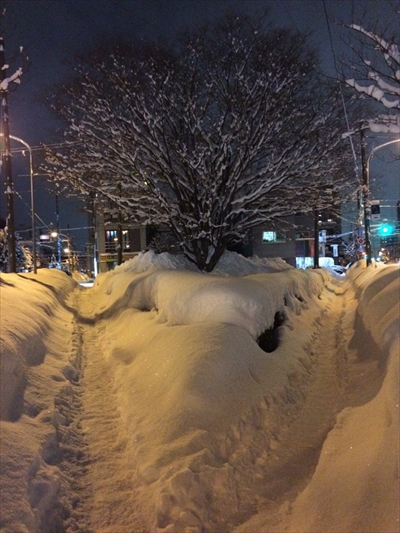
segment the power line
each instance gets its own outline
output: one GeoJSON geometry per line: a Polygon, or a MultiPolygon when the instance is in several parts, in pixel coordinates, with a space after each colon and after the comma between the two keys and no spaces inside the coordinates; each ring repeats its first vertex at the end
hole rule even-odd
{"type": "MultiPolygon", "coordinates": [[[[32,212],[32,208],[31,207],[22,197],[19,191],[16,190],[14,184],[13,189],[14,193],[23,203],[28,209],[28,211],[32,212]]],[[[35,217],[41,224],[46,225],[45,223],[37,213],[35,211],[34,215],[35,217]]]]}
{"type": "MultiPolygon", "coordinates": [[[[31,146],[31,150],[34,151],[38,151],[43,150],[47,148],[59,148],[61,147],[82,144],[80,141],[76,141],[68,142],[70,141],[65,141],[63,142],[43,145],[31,146]]],[[[26,149],[18,147],[10,149],[11,153],[22,153],[27,150],[26,149]]]]}
{"type": "MultiPolygon", "coordinates": [[[[340,80],[339,72],[337,64],[336,55],[333,42],[330,24],[327,9],[325,0],[323,0],[325,18],[327,26],[330,45],[331,50],[333,58],[334,66],[339,86],[341,97],[342,105],[344,112],[346,123],[347,128],[347,132],[350,133],[350,128],[346,106],[343,91],[342,84],[340,80]]],[[[351,135],[348,135],[352,151],[354,163],[354,169],[357,178],[359,175],[359,170],[357,162],[357,157],[355,151],[353,140],[351,135]]]]}
{"type": "Polygon", "coordinates": [[[292,17],[286,3],[283,3],[283,0],[279,0],[279,1],[283,8],[286,12],[288,17],[289,18],[293,25],[299,33],[301,33],[296,23],[292,17]]]}

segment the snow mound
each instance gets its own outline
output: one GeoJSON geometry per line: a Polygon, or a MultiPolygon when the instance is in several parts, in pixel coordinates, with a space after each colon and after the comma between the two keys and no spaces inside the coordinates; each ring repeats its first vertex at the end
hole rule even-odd
{"type": "MultiPolygon", "coordinates": [[[[344,408],[337,417],[336,423],[324,443],[316,470],[309,484],[292,505],[289,526],[285,531],[299,531],[320,532],[333,530],[332,524],[340,524],[340,531],[349,532],[374,531],[385,533],[398,531],[400,511],[398,474],[399,440],[399,382],[400,320],[399,316],[400,272],[398,265],[365,268],[365,262],[360,261],[350,268],[348,276],[352,283],[359,301],[356,316],[358,325],[353,338],[357,343],[365,360],[369,357],[376,358],[378,367],[384,370],[384,380],[376,396],[370,401],[363,404],[344,408]],[[367,340],[369,333],[374,341],[367,340]]],[[[364,378],[367,386],[368,379],[364,378]]]]}
{"type": "MultiPolygon", "coordinates": [[[[93,531],[209,532],[321,531],[395,531],[398,524],[398,481],[395,477],[398,454],[399,269],[393,266],[376,269],[357,264],[340,287],[351,292],[342,303],[335,295],[338,286],[325,269],[303,271],[285,267],[285,263],[243,258],[228,253],[221,270],[235,270],[242,260],[246,273],[204,275],[174,255],[147,253],[111,272],[99,275],[92,289],[85,289],[62,272],[45,270],[25,275],[8,274],[1,277],[1,388],[2,392],[1,449],[2,523],[8,531],[78,531],[90,524],[93,531]],[[354,373],[346,372],[345,379],[354,377],[361,391],[377,382],[379,386],[371,397],[352,397],[352,391],[323,445],[316,471],[287,511],[286,503],[272,517],[270,504],[279,499],[284,470],[275,471],[275,461],[285,434],[300,414],[312,387],[314,367],[337,369],[336,332],[342,343],[339,347],[354,373]],[[272,325],[277,312],[285,318],[278,329],[279,345],[273,352],[262,351],[255,338],[262,329],[272,325]],[[94,490],[94,507],[79,498],[81,474],[85,490],[94,490]],[[330,309],[342,318],[329,331],[330,309]],[[279,272],[251,271],[255,268],[276,268],[279,272]],[[355,316],[343,312],[351,304],[355,316]]],[[[294,449],[302,446],[309,424],[293,438],[294,449]]],[[[319,412],[311,405],[309,416],[319,412]]]]}
{"type": "MultiPolygon", "coordinates": [[[[280,258],[270,259],[254,256],[250,258],[246,258],[238,253],[226,251],[221,258],[217,266],[210,275],[229,276],[241,276],[259,272],[277,272],[288,269],[293,269],[293,267],[280,258]]],[[[114,272],[128,271],[137,273],[146,272],[152,272],[162,270],[188,270],[196,272],[200,272],[197,267],[182,255],[173,255],[166,252],[159,254],[151,250],[146,252],[140,252],[137,256],[117,267],[114,272]]]]}
{"type": "Polygon", "coordinates": [[[331,277],[322,269],[307,272],[290,268],[278,273],[261,272],[243,276],[224,277],[204,275],[198,272],[171,270],[150,271],[137,273],[124,269],[98,277],[95,283],[95,291],[90,294],[90,305],[81,311],[88,320],[116,316],[126,308],[147,311],[157,310],[157,321],[168,326],[220,323],[235,325],[245,330],[255,339],[265,330],[273,326],[276,313],[286,316],[288,308],[298,314],[305,305],[309,294],[319,295],[331,277]]]}
{"type": "Polygon", "coordinates": [[[145,252],[141,252],[133,258],[116,267],[113,272],[117,273],[122,272],[133,272],[137,273],[146,272],[152,272],[162,270],[188,270],[199,271],[195,266],[182,256],[173,255],[166,252],[158,254],[152,250],[145,252]]]}

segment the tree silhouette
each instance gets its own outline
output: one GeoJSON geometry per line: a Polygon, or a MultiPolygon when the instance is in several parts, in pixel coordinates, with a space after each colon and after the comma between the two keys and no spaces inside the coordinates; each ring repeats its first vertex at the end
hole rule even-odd
{"type": "Polygon", "coordinates": [[[320,182],[326,175],[331,188],[336,186],[332,177],[343,171],[343,165],[351,156],[347,143],[340,137],[345,128],[341,118],[340,101],[335,89],[323,84],[315,72],[316,56],[307,48],[304,36],[287,30],[269,30],[264,19],[255,19],[245,15],[232,15],[214,23],[213,27],[183,36],[170,47],[149,43],[121,44],[110,50],[101,50],[81,60],[77,70],[77,78],[56,98],[55,109],[67,124],[65,135],[69,146],[63,151],[47,150],[47,171],[60,186],[66,186],[110,200],[116,209],[137,222],[168,226],[185,256],[203,270],[211,272],[228,245],[243,239],[250,228],[295,212],[313,210],[304,193],[311,188],[317,175],[320,182]]]}

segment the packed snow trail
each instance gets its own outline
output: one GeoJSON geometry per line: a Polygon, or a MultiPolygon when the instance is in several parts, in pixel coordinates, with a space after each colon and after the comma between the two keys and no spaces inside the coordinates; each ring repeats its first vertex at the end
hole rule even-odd
{"type": "Polygon", "coordinates": [[[167,269],[132,272],[129,265],[96,279],[93,289],[84,289],[59,271],[41,271],[36,275],[10,275],[2,284],[1,301],[7,311],[1,315],[2,359],[1,480],[2,490],[1,533],[264,533],[320,533],[327,531],[388,533],[398,529],[399,506],[397,469],[399,448],[398,428],[399,270],[395,265],[368,270],[357,264],[343,282],[337,282],[324,270],[271,272],[224,277],[167,269]],[[278,339],[275,351],[267,339],[278,339]]]}
{"type": "Polygon", "coordinates": [[[260,491],[262,498],[259,502],[258,512],[248,521],[234,529],[235,533],[281,533],[288,531],[298,533],[307,533],[292,523],[290,519],[292,503],[309,482],[318,463],[322,447],[329,431],[333,428],[336,416],[344,407],[363,404],[371,400],[378,392],[383,380],[383,367],[377,373],[375,357],[368,357],[368,349],[376,348],[368,332],[361,329],[355,333],[360,337],[364,336],[366,353],[360,353],[352,341],[355,334],[354,323],[356,319],[357,303],[351,284],[339,282],[336,294],[325,291],[324,298],[326,305],[321,315],[314,323],[315,329],[307,349],[316,359],[310,370],[311,376],[306,399],[298,417],[286,429],[269,464],[267,477],[264,486],[260,491]]]}
{"type": "MultiPolygon", "coordinates": [[[[196,533],[230,532],[243,533],[282,532],[286,530],[290,504],[309,481],[316,467],[324,440],[334,424],[335,416],[344,406],[352,404],[352,398],[360,398],[360,388],[364,387],[363,397],[365,401],[379,390],[380,379],[360,383],[360,363],[353,369],[350,344],[357,303],[350,287],[344,293],[341,281],[336,291],[333,285],[324,290],[320,298],[325,307],[315,317],[306,345],[298,347],[309,355],[307,384],[300,383],[304,401],[290,400],[290,395],[284,400],[283,417],[271,436],[268,427],[260,426],[257,436],[259,442],[250,465],[256,474],[252,480],[243,478],[243,487],[235,490],[234,483],[240,483],[241,470],[246,467],[246,440],[252,445],[252,433],[247,434],[249,427],[237,428],[221,441],[239,439],[230,451],[225,451],[219,459],[211,443],[208,449],[215,456],[205,462],[206,472],[202,467],[197,471],[192,460],[186,459],[174,475],[171,465],[173,492],[165,492],[171,483],[152,470],[149,486],[148,470],[142,470],[135,454],[138,436],[130,431],[126,418],[122,415],[127,398],[121,393],[115,371],[115,364],[110,355],[115,350],[106,317],[89,320],[77,314],[76,326],[79,330],[83,367],[79,385],[81,406],[78,425],[83,456],[81,471],[77,470],[76,461],[72,461],[70,475],[76,482],[79,501],[76,507],[74,527],[66,525],[65,532],[94,533],[180,533],[184,531],[196,533]],[[204,500],[204,478],[207,474],[212,490],[204,500]],[[152,495],[148,488],[161,486],[152,495]],[[231,484],[232,496],[229,504],[229,488],[231,484]],[[371,381],[373,391],[367,387],[371,381]]],[[[75,308],[90,308],[90,293],[79,290],[72,295],[75,308]]],[[[367,373],[371,363],[366,360],[361,367],[367,373]]],[[[296,387],[297,373],[288,378],[296,387]]],[[[251,420],[243,422],[253,425],[251,420]]]]}
{"type": "Polygon", "coordinates": [[[344,295],[331,294],[326,291],[324,295],[325,308],[321,314],[314,322],[313,334],[305,349],[311,355],[314,361],[310,369],[310,378],[304,404],[294,421],[288,421],[288,425],[283,432],[274,452],[268,459],[265,478],[260,482],[263,486],[260,491],[262,498],[258,503],[259,515],[255,515],[251,520],[236,529],[237,533],[254,533],[261,517],[263,524],[268,520],[270,531],[283,531],[280,514],[287,512],[287,501],[294,497],[307,481],[315,469],[323,443],[332,426],[341,401],[342,386],[340,372],[343,361],[343,340],[342,322],[346,307],[346,300],[344,295]]]}
{"type": "MultiPolygon", "coordinates": [[[[81,340],[80,352],[84,363],[79,382],[80,410],[75,423],[79,437],[73,446],[80,448],[83,458],[77,468],[75,457],[70,463],[70,477],[75,480],[74,484],[78,502],[75,509],[73,522],[69,519],[65,525],[65,532],[96,533],[132,533],[132,518],[135,507],[135,488],[130,481],[131,474],[129,462],[125,452],[126,444],[129,439],[119,413],[113,380],[113,367],[104,355],[104,332],[106,325],[101,321],[81,320],[77,311],[75,325],[81,340]]],[[[77,289],[70,297],[70,307],[79,310],[79,301],[89,294],[77,289]]],[[[144,532],[136,522],[134,532],[144,532]]]]}

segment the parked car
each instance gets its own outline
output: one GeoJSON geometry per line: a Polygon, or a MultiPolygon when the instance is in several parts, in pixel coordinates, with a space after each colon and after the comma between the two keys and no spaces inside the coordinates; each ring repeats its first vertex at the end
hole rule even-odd
{"type": "Polygon", "coordinates": [[[346,269],[343,267],[339,265],[331,265],[329,268],[333,270],[333,271],[339,275],[344,276],[345,276],[346,272],[346,269]]]}

